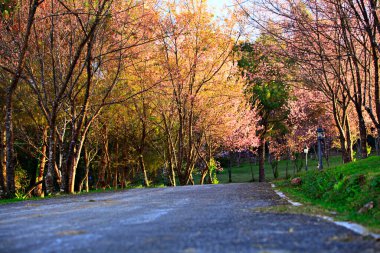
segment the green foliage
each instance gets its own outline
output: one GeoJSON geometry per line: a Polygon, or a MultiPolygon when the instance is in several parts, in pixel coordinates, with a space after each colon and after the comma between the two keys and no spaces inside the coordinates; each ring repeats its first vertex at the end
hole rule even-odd
{"type": "Polygon", "coordinates": [[[321,171],[315,170],[300,174],[302,181],[302,185],[295,187],[290,185],[289,181],[284,186],[292,189],[303,198],[310,201],[316,202],[323,206],[334,209],[343,215],[345,219],[354,220],[370,226],[380,228],[380,220],[373,217],[380,217],[380,157],[371,157],[366,159],[339,166],[321,171]],[[365,212],[359,213],[359,211],[363,206],[373,200],[374,208],[365,212]]]}
{"type": "Polygon", "coordinates": [[[286,58],[277,55],[271,52],[270,48],[275,48],[280,47],[280,43],[272,36],[263,33],[254,43],[243,43],[234,49],[239,53],[239,58],[237,62],[242,74],[246,78],[247,86],[245,91],[252,106],[256,108],[261,118],[260,124],[263,126],[262,136],[278,136],[286,134],[287,130],[286,124],[286,120],[289,114],[288,102],[290,99],[290,88],[287,82],[288,77],[284,73],[284,68],[290,64],[286,58]]]}
{"type": "Polygon", "coordinates": [[[4,18],[8,18],[11,13],[12,13],[15,8],[15,1],[13,0],[4,0],[0,1],[0,12],[4,18]]]}
{"type": "Polygon", "coordinates": [[[27,199],[27,196],[20,192],[16,192],[15,197],[16,199],[23,200],[27,199]]]}
{"type": "Polygon", "coordinates": [[[217,161],[215,161],[212,157],[210,161],[209,167],[211,178],[212,184],[218,184],[219,182],[218,177],[217,179],[217,175],[218,167],[220,166],[217,161]]]}
{"type": "Polygon", "coordinates": [[[22,190],[27,188],[27,187],[29,183],[29,179],[27,171],[22,169],[23,168],[17,167],[15,171],[15,175],[16,191],[21,194],[23,194],[22,190]]]}
{"type": "Polygon", "coordinates": [[[262,106],[265,111],[270,111],[282,108],[287,102],[289,95],[289,93],[284,82],[272,80],[268,82],[263,82],[259,85],[253,85],[250,90],[252,94],[251,102],[254,104],[257,102],[262,106]]]}
{"type": "Polygon", "coordinates": [[[371,154],[372,150],[372,145],[371,147],[368,143],[367,148],[367,155],[369,156],[371,154]]]}

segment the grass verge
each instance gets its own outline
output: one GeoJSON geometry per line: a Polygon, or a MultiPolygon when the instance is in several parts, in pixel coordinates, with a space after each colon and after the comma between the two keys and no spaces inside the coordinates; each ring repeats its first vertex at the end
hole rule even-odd
{"type": "MultiPolygon", "coordinates": [[[[258,181],[258,174],[259,168],[257,163],[251,163],[243,160],[240,165],[234,164],[231,169],[232,173],[232,183],[241,183],[250,182],[254,181],[258,181]]],[[[292,177],[293,175],[298,173],[295,168],[293,161],[286,160],[282,160],[278,162],[278,178],[292,177]]],[[[223,166],[224,170],[216,175],[220,184],[229,183],[228,166],[228,160],[225,160],[223,166]]],[[[332,168],[342,164],[342,160],[341,156],[330,156],[329,163],[328,165],[325,159],[324,162],[325,167],[330,167],[332,168]]],[[[265,174],[266,180],[274,180],[274,177],[271,164],[266,160],[265,165],[265,174]]],[[[309,157],[308,164],[309,170],[316,168],[318,161],[309,157]]],[[[297,162],[302,164],[302,171],[305,170],[305,159],[304,157],[297,162]]],[[[199,176],[195,174],[194,178],[197,185],[199,182],[199,176]]]]}
{"type": "Polygon", "coordinates": [[[166,186],[162,184],[153,184],[148,187],[146,187],[140,184],[136,184],[134,185],[128,184],[125,188],[121,188],[113,189],[115,188],[97,189],[93,189],[88,192],[82,191],[84,192],[77,192],[73,194],[58,193],[51,195],[43,197],[33,197],[29,198],[25,197],[19,197],[8,199],[0,199],[0,205],[5,204],[15,203],[25,201],[36,201],[51,198],[65,197],[66,196],[81,195],[97,193],[113,192],[124,191],[132,189],[149,188],[162,188],[166,186]]]}
{"type": "Polygon", "coordinates": [[[380,157],[372,157],[321,171],[315,170],[301,173],[299,176],[302,180],[302,184],[298,186],[291,185],[290,180],[275,181],[276,186],[294,200],[305,203],[307,205],[313,205],[322,208],[328,212],[336,213],[335,218],[339,220],[352,221],[364,225],[373,232],[380,233],[380,157]],[[373,207],[367,208],[362,208],[369,203],[373,203],[373,207]]]}

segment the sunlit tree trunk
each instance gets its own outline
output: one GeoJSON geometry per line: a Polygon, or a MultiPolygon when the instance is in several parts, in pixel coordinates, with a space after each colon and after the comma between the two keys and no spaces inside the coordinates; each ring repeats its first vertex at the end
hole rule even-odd
{"type": "Polygon", "coordinates": [[[142,95],[141,102],[141,109],[142,111],[140,116],[141,130],[140,142],[138,148],[138,160],[140,169],[143,174],[144,180],[144,186],[149,187],[150,185],[144,160],[144,153],[146,144],[147,130],[147,114],[146,109],[147,111],[145,99],[142,95]]]}
{"type": "MultiPolygon", "coordinates": [[[[53,112],[49,121],[49,125],[48,146],[48,158],[47,173],[45,177],[46,193],[50,194],[54,192],[54,184],[55,164],[55,156],[56,144],[55,146],[56,140],[56,136],[55,132],[56,124],[56,117],[54,112],[53,112]]],[[[65,177],[61,178],[61,191],[63,191],[66,184],[66,182],[65,177]]],[[[62,174],[65,175],[65,171],[62,171],[62,174]]]]}
{"type": "Polygon", "coordinates": [[[113,188],[116,189],[118,188],[119,172],[119,143],[117,139],[116,140],[116,152],[114,162],[115,163],[114,168],[114,173],[113,184],[113,188]]]}
{"type": "Polygon", "coordinates": [[[338,110],[338,105],[335,94],[333,94],[332,103],[333,115],[336,127],[337,127],[339,134],[339,138],[341,147],[341,151],[343,163],[347,163],[352,161],[353,157],[352,158],[352,153],[351,136],[349,124],[349,118],[347,114],[347,110],[348,106],[345,106],[345,102],[346,97],[343,98],[343,102],[341,102],[341,106],[338,110]],[[341,112],[341,115],[338,113],[341,112]]]}
{"type": "Polygon", "coordinates": [[[110,160],[109,161],[108,142],[108,135],[107,126],[105,125],[103,126],[102,135],[102,142],[101,159],[98,174],[98,181],[96,185],[96,188],[100,188],[105,189],[106,187],[106,173],[108,169],[110,160]]]}
{"type": "Polygon", "coordinates": [[[164,125],[165,135],[166,133],[165,139],[166,143],[165,143],[167,151],[167,155],[166,153],[169,169],[169,178],[171,185],[175,187],[176,185],[176,167],[175,169],[176,161],[176,157],[174,153],[175,151],[175,145],[173,142],[172,134],[170,129],[168,120],[164,113],[162,113],[162,116],[164,125]]]}
{"type": "Polygon", "coordinates": [[[34,192],[34,194],[38,197],[42,197],[45,195],[44,194],[43,190],[41,181],[42,182],[44,178],[45,167],[47,159],[46,150],[47,152],[47,142],[48,128],[47,125],[44,129],[42,140],[41,155],[41,157],[38,168],[38,174],[36,182],[38,184],[35,189],[34,192]]]}
{"type": "Polygon", "coordinates": [[[138,158],[139,164],[140,169],[143,174],[144,180],[144,186],[149,187],[150,185],[144,160],[144,153],[146,134],[146,125],[145,120],[143,120],[142,125],[142,131],[139,148],[139,154],[138,158]]]}
{"type": "Polygon", "coordinates": [[[90,161],[89,152],[86,146],[87,145],[84,145],[83,150],[83,158],[85,166],[84,176],[79,185],[79,192],[81,192],[84,186],[84,190],[87,192],[89,192],[89,179],[90,161]]]}
{"type": "Polygon", "coordinates": [[[144,178],[144,186],[149,187],[150,185],[145,165],[143,155],[140,155],[139,158],[139,165],[141,170],[142,170],[144,178]]]}
{"type": "Polygon", "coordinates": [[[203,170],[202,170],[201,174],[200,185],[203,185],[204,183],[204,181],[206,177],[208,172],[208,168],[203,170]]]}

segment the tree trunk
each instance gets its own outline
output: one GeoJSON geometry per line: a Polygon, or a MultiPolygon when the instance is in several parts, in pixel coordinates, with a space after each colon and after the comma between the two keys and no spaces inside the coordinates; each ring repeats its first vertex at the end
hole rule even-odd
{"type": "Polygon", "coordinates": [[[176,162],[176,158],[174,150],[175,149],[174,147],[175,145],[172,140],[172,137],[169,125],[168,124],[165,114],[162,114],[163,121],[165,129],[166,136],[167,160],[169,164],[169,170],[170,168],[169,174],[170,172],[169,177],[171,184],[171,186],[176,186],[176,174],[175,170],[176,170],[175,166],[176,162]]]}
{"type": "Polygon", "coordinates": [[[178,167],[179,165],[177,162],[177,173],[179,181],[179,184],[182,186],[186,185],[187,181],[187,177],[185,172],[184,174],[181,170],[178,169],[181,167],[178,167]]]}
{"type": "Polygon", "coordinates": [[[75,147],[72,154],[69,154],[69,155],[66,162],[67,179],[66,178],[67,182],[65,192],[70,193],[74,193],[75,189],[75,184],[76,170],[76,166],[75,166],[77,161],[76,156],[77,151],[77,147],[75,147]]]}
{"type": "Polygon", "coordinates": [[[99,188],[105,189],[106,185],[105,178],[106,169],[107,165],[107,161],[104,149],[102,152],[101,160],[98,173],[98,180],[96,186],[97,190],[99,188]]]}
{"type": "MultiPolygon", "coordinates": [[[[40,163],[39,163],[37,180],[35,181],[39,182],[43,180],[44,176],[45,167],[47,159],[46,160],[47,143],[48,127],[47,125],[44,129],[42,140],[41,155],[40,163]]],[[[38,184],[34,190],[34,192],[35,196],[39,197],[43,197],[44,195],[43,189],[42,188],[42,184],[38,184]]]]}
{"type": "Polygon", "coordinates": [[[361,139],[359,138],[356,143],[356,148],[357,158],[361,159],[362,158],[361,149],[361,139]]]}
{"type": "Polygon", "coordinates": [[[200,185],[203,185],[204,183],[205,178],[207,175],[208,169],[203,169],[205,170],[202,170],[200,182],[200,185]]]}
{"type": "Polygon", "coordinates": [[[28,48],[29,39],[34,21],[35,14],[39,5],[44,1],[34,0],[30,3],[30,7],[29,11],[26,30],[25,30],[20,50],[17,61],[17,67],[14,73],[10,83],[6,90],[5,104],[6,112],[5,120],[6,142],[6,170],[7,176],[6,185],[7,195],[11,197],[14,196],[16,191],[15,186],[15,163],[14,144],[13,121],[13,96],[15,91],[17,87],[22,74],[25,60],[25,56],[28,48]]]}
{"type": "Polygon", "coordinates": [[[142,132],[140,142],[140,144],[138,148],[139,153],[139,157],[138,159],[140,168],[143,173],[144,179],[144,186],[149,187],[150,185],[146,169],[143,156],[145,148],[146,132],[146,124],[145,119],[146,121],[145,108],[143,104],[144,117],[145,118],[141,119],[142,127],[142,132]]]}
{"type": "Polygon", "coordinates": [[[13,122],[13,90],[9,89],[8,88],[6,98],[6,117],[5,121],[6,137],[6,186],[7,186],[6,190],[6,194],[11,197],[15,195],[15,164],[14,145],[13,122]]]}
{"type": "Polygon", "coordinates": [[[118,187],[118,182],[119,178],[118,180],[119,174],[119,143],[117,138],[116,140],[116,153],[114,161],[115,166],[113,167],[115,167],[114,172],[114,180],[113,185],[114,189],[117,189],[118,187]]]}
{"type": "Polygon", "coordinates": [[[167,158],[163,158],[167,161],[165,165],[164,166],[164,174],[167,178],[169,181],[169,185],[172,186],[176,186],[175,179],[175,174],[173,166],[171,161],[169,160],[172,158],[168,157],[167,158]]]}
{"type": "Polygon", "coordinates": [[[351,132],[349,121],[347,119],[346,124],[346,161],[343,161],[347,163],[353,161],[353,148],[351,132]]]}
{"type": "Polygon", "coordinates": [[[359,119],[359,123],[360,139],[360,157],[363,159],[368,157],[367,150],[367,131],[365,123],[364,118],[360,117],[359,119]]]}
{"type": "Polygon", "coordinates": [[[79,141],[79,143],[76,137],[75,140],[75,142],[76,144],[74,148],[72,158],[70,164],[69,176],[68,193],[74,193],[75,191],[75,184],[76,174],[80,158],[86,137],[86,135],[87,131],[85,130],[79,141]]]}
{"type": "Polygon", "coordinates": [[[340,138],[341,151],[342,155],[342,159],[343,163],[347,163],[351,162],[349,152],[348,154],[347,144],[345,139],[340,138]]]}
{"type": "Polygon", "coordinates": [[[195,182],[193,177],[191,173],[189,179],[191,185],[195,185],[195,182]]]}
{"type": "Polygon", "coordinates": [[[109,165],[108,143],[108,134],[107,127],[108,126],[104,125],[102,130],[103,130],[102,142],[103,146],[102,150],[100,166],[98,176],[98,181],[96,185],[96,187],[97,189],[100,185],[100,188],[105,189],[106,187],[106,180],[105,182],[106,172],[109,165]]]}
{"type": "MultiPolygon", "coordinates": [[[[54,183],[55,165],[55,138],[56,140],[55,131],[55,116],[53,115],[49,122],[49,126],[48,147],[48,168],[47,173],[45,177],[46,192],[47,194],[48,195],[54,192],[54,183]]],[[[63,177],[61,177],[61,191],[64,191],[65,186],[66,182],[64,175],[66,175],[65,171],[63,169],[62,171],[63,177]]]]}
{"type": "Polygon", "coordinates": [[[124,168],[123,166],[121,174],[121,180],[120,178],[121,184],[121,189],[124,189],[126,187],[125,182],[126,178],[125,176],[125,172],[127,168],[126,167],[124,168]]]}
{"type": "Polygon", "coordinates": [[[139,157],[139,161],[140,169],[142,170],[144,178],[144,186],[149,187],[150,185],[146,170],[144,161],[143,156],[141,153],[139,157]]]}
{"type": "Polygon", "coordinates": [[[114,169],[113,185],[113,188],[116,190],[118,187],[118,176],[119,178],[118,166],[116,165],[114,169]]]}
{"type": "Polygon", "coordinates": [[[4,194],[5,196],[6,188],[6,139],[5,132],[2,127],[1,129],[0,127],[0,199],[4,194]]]}
{"type": "Polygon", "coordinates": [[[54,172],[56,177],[56,181],[60,186],[62,179],[61,170],[59,170],[58,166],[55,162],[54,167],[54,172]]]}
{"type": "Polygon", "coordinates": [[[180,185],[185,185],[187,180],[186,180],[185,176],[182,172],[183,164],[183,156],[184,150],[183,152],[184,144],[184,140],[183,142],[184,136],[184,124],[183,119],[182,112],[181,108],[177,108],[178,112],[178,121],[179,119],[178,125],[179,123],[178,132],[177,152],[176,156],[177,156],[176,160],[176,164],[177,176],[178,176],[180,185]]]}
{"type": "Polygon", "coordinates": [[[170,146],[170,139],[171,138],[167,137],[167,155],[166,159],[167,163],[165,166],[167,169],[168,176],[170,183],[171,186],[175,187],[176,185],[176,181],[175,170],[174,165],[173,158],[170,146]]]}
{"type": "Polygon", "coordinates": [[[84,184],[85,188],[85,191],[88,192],[89,192],[89,166],[90,165],[86,166],[86,175],[84,184]]]}
{"type": "Polygon", "coordinates": [[[89,172],[90,160],[86,146],[84,146],[83,149],[84,160],[85,166],[85,174],[82,180],[79,185],[79,192],[81,192],[84,186],[85,191],[88,192],[89,192],[89,185],[88,180],[89,172]]]}
{"type": "Polygon", "coordinates": [[[175,187],[176,187],[176,181],[175,170],[172,164],[172,163],[170,164],[171,176],[172,186],[175,187]]]}
{"type": "Polygon", "coordinates": [[[232,164],[233,154],[230,150],[229,155],[229,164],[228,171],[229,179],[229,183],[232,183],[232,164]]]}
{"type": "Polygon", "coordinates": [[[260,141],[260,145],[258,149],[259,168],[259,182],[265,182],[265,169],[264,165],[265,161],[265,140],[261,139],[260,141]]]}

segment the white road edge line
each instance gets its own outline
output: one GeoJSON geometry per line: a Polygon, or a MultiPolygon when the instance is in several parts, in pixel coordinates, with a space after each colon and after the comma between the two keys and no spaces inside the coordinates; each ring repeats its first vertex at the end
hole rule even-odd
{"type": "MultiPolygon", "coordinates": [[[[358,224],[352,222],[340,221],[336,221],[331,217],[318,215],[317,217],[318,217],[331,222],[339,226],[345,227],[346,228],[350,230],[363,236],[370,236],[377,240],[380,239],[380,234],[373,233],[369,231],[365,227],[358,224]]],[[[271,184],[271,186],[274,190],[278,196],[279,196],[283,199],[287,200],[291,205],[296,206],[302,206],[302,204],[298,202],[295,202],[289,199],[285,194],[280,191],[276,190],[274,184],[271,184]]]]}
{"type": "Polygon", "coordinates": [[[290,199],[283,193],[282,192],[275,189],[275,185],[273,184],[271,184],[272,187],[276,193],[280,198],[284,199],[290,203],[291,205],[296,206],[302,206],[302,204],[298,202],[295,202],[290,199]]]}

